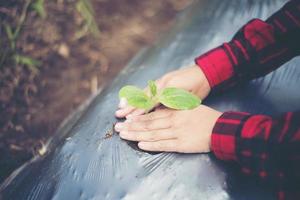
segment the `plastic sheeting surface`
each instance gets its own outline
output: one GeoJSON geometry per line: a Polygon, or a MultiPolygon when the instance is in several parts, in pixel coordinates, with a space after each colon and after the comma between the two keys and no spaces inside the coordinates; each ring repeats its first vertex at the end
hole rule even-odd
{"type": "MultiPolygon", "coordinates": [[[[285,1],[281,0],[233,0],[229,1],[217,0],[203,0],[196,2],[179,16],[176,26],[152,47],[141,51],[116,78],[113,83],[92,101],[87,108],[76,113],[59,131],[49,144],[47,153],[41,157],[37,157],[17,171],[1,186],[1,195],[3,199],[26,199],[30,200],[51,199],[123,199],[127,200],[138,199],[186,199],[190,200],[209,199],[217,200],[222,199],[275,199],[271,192],[254,181],[239,177],[232,166],[216,161],[212,155],[206,154],[179,154],[171,153],[149,154],[138,150],[134,148],[115,134],[107,138],[115,121],[114,112],[118,103],[118,91],[124,84],[131,84],[145,86],[148,79],[155,79],[167,72],[189,63],[193,62],[194,57],[230,39],[240,26],[252,18],[257,17],[264,19],[283,5],[285,1]]],[[[300,68],[300,58],[295,58],[284,66],[263,78],[258,79],[220,96],[209,97],[204,103],[222,111],[231,110],[246,111],[255,113],[278,114],[287,111],[300,109],[300,94],[299,90],[300,68]]]]}

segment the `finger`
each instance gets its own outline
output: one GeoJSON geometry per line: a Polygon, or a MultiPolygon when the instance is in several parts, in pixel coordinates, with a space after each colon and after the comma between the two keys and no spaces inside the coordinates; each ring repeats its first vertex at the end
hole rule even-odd
{"type": "Polygon", "coordinates": [[[172,130],[168,129],[160,129],[162,130],[154,131],[135,132],[133,131],[121,131],[120,134],[119,134],[122,139],[133,141],[149,141],[147,142],[153,141],[157,141],[171,139],[175,139],[176,137],[175,133],[172,130]]]}
{"type": "MultiPolygon", "coordinates": [[[[145,110],[143,109],[136,109],[136,110],[130,113],[130,115],[128,115],[125,117],[129,116],[129,118],[132,116],[139,116],[145,114],[145,110]]],[[[154,107],[154,108],[160,105],[160,103],[157,103],[154,107]]],[[[149,110],[151,111],[154,109],[149,110]]]]}
{"type": "Polygon", "coordinates": [[[167,118],[163,118],[159,119],[150,121],[144,121],[130,122],[126,121],[123,123],[120,122],[115,125],[115,129],[117,132],[126,131],[151,131],[160,129],[164,129],[171,128],[171,121],[167,118]]]}
{"type": "Polygon", "coordinates": [[[127,107],[125,106],[129,106],[128,105],[126,98],[123,98],[123,96],[120,100],[118,107],[121,109],[127,107]]]}
{"type": "Polygon", "coordinates": [[[143,109],[136,109],[128,115],[127,114],[126,118],[130,118],[132,116],[139,116],[145,113],[145,110],[143,109]]]}
{"type": "Polygon", "coordinates": [[[117,110],[115,113],[115,116],[119,118],[122,118],[130,114],[136,110],[135,108],[130,106],[126,106],[125,108],[117,110]]]}
{"type": "Polygon", "coordinates": [[[160,119],[149,121],[140,121],[129,123],[128,122],[127,130],[132,131],[149,131],[163,129],[171,128],[171,123],[169,119],[167,118],[160,118],[160,119]]]}
{"type": "Polygon", "coordinates": [[[173,152],[177,152],[177,140],[175,139],[171,139],[173,140],[164,140],[152,142],[139,142],[138,145],[139,148],[146,151],[162,151],[173,152]]]}
{"type": "Polygon", "coordinates": [[[169,117],[171,115],[171,111],[166,109],[161,109],[159,110],[155,110],[155,111],[148,114],[142,115],[136,116],[138,115],[131,115],[131,114],[127,116],[127,119],[131,120],[132,122],[135,121],[150,121],[158,119],[163,118],[169,117]]]}

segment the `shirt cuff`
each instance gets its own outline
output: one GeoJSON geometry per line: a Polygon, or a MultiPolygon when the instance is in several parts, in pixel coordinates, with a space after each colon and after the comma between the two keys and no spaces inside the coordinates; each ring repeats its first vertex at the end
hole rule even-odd
{"type": "Polygon", "coordinates": [[[211,148],[216,157],[222,160],[237,160],[236,151],[236,141],[240,134],[244,123],[251,115],[249,113],[239,112],[224,112],[218,119],[213,129],[212,135],[211,138],[211,148]]]}
{"type": "Polygon", "coordinates": [[[195,63],[199,66],[205,75],[209,83],[212,90],[213,91],[217,89],[218,88],[222,88],[230,86],[230,87],[234,85],[235,83],[233,77],[234,77],[234,73],[233,64],[229,57],[227,48],[228,44],[227,45],[226,43],[221,46],[211,50],[195,59],[195,63]]]}

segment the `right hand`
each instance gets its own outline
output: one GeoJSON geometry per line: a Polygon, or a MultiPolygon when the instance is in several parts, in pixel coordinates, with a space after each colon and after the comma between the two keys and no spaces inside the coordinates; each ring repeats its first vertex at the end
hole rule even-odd
{"type": "MultiPolygon", "coordinates": [[[[208,81],[206,77],[202,71],[198,66],[194,64],[195,65],[185,68],[173,71],[166,74],[155,82],[159,90],[168,87],[172,87],[181,88],[186,90],[196,95],[201,99],[204,99],[208,95],[210,91],[210,87],[208,81]]],[[[134,108],[128,105],[127,104],[125,99],[121,99],[119,105],[119,109],[115,112],[116,117],[121,118],[126,117],[129,115],[139,115],[144,114],[144,110],[134,108]]],[[[144,90],[148,91],[148,87],[144,90]]]]}

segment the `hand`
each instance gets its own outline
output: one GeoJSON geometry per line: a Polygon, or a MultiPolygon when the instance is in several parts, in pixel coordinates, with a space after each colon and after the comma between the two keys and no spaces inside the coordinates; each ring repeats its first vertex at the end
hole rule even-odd
{"type": "Polygon", "coordinates": [[[221,115],[222,113],[201,104],[200,106],[192,110],[186,110],[182,111],[166,109],[160,109],[148,114],[131,116],[124,123],[116,123],[115,130],[120,133],[120,137],[127,140],[138,141],[139,148],[148,151],[166,151],[171,152],[194,153],[202,153],[210,151],[210,145],[212,130],[217,120],[221,115]]]}
{"type": "MultiPolygon", "coordinates": [[[[160,90],[166,87],[175,87],[184,89],[191,92],[196,95],[203,99],[208,95],[210,91],[210,87],[207,79],[201,69],[197,65],[193,65],[193,66],[186,68],[181,69],[168,73],[161,78],[155,81],[159,90],[160,90]]],[[[116,111],[115,116],[121,118],[126,117],[129,115],[139,115],[144,114],[144,110],[140,109],[136,109],[130,106],[128,106],[125,99],[121,99],[119,106],[120,109],[116,111]]],[[[148,89],[149,88],[144,89],[147,91],[148,89]]]]}

